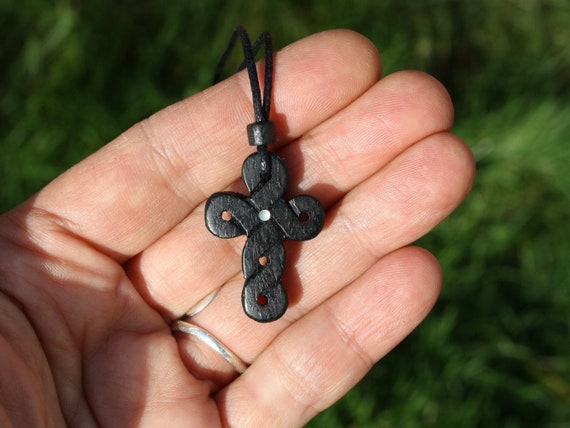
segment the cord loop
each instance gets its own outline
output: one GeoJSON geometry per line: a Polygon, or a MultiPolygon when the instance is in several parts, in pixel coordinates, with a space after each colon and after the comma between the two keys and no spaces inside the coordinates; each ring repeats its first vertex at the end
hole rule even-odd
{"type": "Polygon", "coordinates": [[[273,123],[269,120],[271,103],[273,71],[273,50],[270,32],[263,32],[252,45],[248,34],[243,26],[236,26],[226,49],[217,66],[214,80],[214,84],[220,81],[224,67],[239,37],[243,48],[244,60],[237,71],[247,68],[251,88],[254,113],[256,122],[247,126],[249,144],[257,147],[258,153],[262,156],[261,175],[264,181],[269,181],[271,177],[271,158],[265,146],[271,143],[275,137],[273,123]],[[260,84],[255,61],[255,57],[263,45],[265,48],[265,62],[263,98],[261,94],[260,84]]]}

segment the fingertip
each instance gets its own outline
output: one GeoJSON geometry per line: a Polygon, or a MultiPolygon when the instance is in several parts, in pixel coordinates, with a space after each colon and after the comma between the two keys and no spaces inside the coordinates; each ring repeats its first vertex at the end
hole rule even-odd
{"type": "MultiPolygon", "coordinates": [[[[454,111],[452,99],[449,93],[443,84],[436,78],[424,72],[416,70],[403,70],[391,74],[383,78],[382,83],[387,89],[391,89],[390,93],[387,93],[383,103],[389,104],[393,104],[394,109],[409,109],[416,105],[420,106],[423,111],[430,115],[430,120],[437,125],[439,131],[450,131],[454,122],[454,111]]],[[[402,115],[406,112],[402,110],[402,115]]]]}
{"type": "Polygon", "coordinates": [[[422,286],[417,288],[422,298],[418,300],[424,302],[424,316],[426,316],[435,304],[442,288],[443,278],[443,270],[436,256],[428,250],[422,247],[416,246],[410,246],[399,250],[404,252],[405,256],[405,267],[413,271],[410,275],[418,281],[422,286]]]}
{"type": "Polygon", "coordinates": [[[430,157],[434,166],[433,171],[434,182],[438,182],[440,198],[439,197],[441,211],[447,216],[465,200],[471,190],[475,179],[476,169],[474,156],[468,145],[460,138],[453,134],[447,132],[434,135],[425,140],[425,144],[420,144],[424,150],[423,154],[426,158],[430,157]]]}
{"type": "Polygon", "coordinates": [[[289,140],[298,136],[315,125],[313,116],[320,116],[319,123],[336,113],[364,93],[377,82],[381,74],[381,60],[377,49],[371,41],[359,33],[349,30],[328,30],[302,39],[286,47],[276,54],[275,61],[274,104],[275,120],[280,123],[278,135],[280,140],[289,140]],[[310,127],[306,122],[313,117],[313,123],[310,127]],[[297,115],[295,111],[307,113],[297,115]]]}
{"type": "Polygon", "coordinates": [[[392,329],[387,328],[383,331],[387,338],[401,338],[406,335],[426,317],[435,304],[441,291],[443,277],[441,267],[436,257],[427,249],[417,246],[407,246],[393,251],[377,261],[362,278],[354,283],[361,284],[358,288],[354,288],[353,294],[359,293],[361,297],[366,296],[367,304],[374,306],[382,312],[382,316],[371,315],[377,322],[366,321],[361,328],[365,330],[368,325],[372,335],[377,330],[374,326],[379,324],[379,320],[388,325],[392,326],[392,329]]]}
{"type": "Polygon", "coordinates": [[[453,141],[451,148],[456,159],[457,174],[462,176],[464,184],[463,188],[463,192],[461,196],[461,200],[464,200],[470,192],[475,180],[476,174],[476,163],[474,155],[468,144],[459,137],[453,134],[451,134],[453,141]]]}
{"type": "Polygon", "coordinates": [[[358,72],[367,80],[369,79],[372,83],[376,82],[380,77],[382,69],[382,64],[380,54],[377,48],[372,41],[360,33],[349,29],[332,29],[313,34],[297,41],[283,48],[281,52],[289,54],[289,50],[294,52],[294,57],[307,56],[314,58],[319,58],[321,64],[326,66],[328,61],[342,61],[341,65],[343,68],[348,65],[353,72],[358,72]]]}
{"type": "Polygon", "coordinates": [[[354,73],[358,73],[369,79],[373,83],[380,79],[382,71],[382,64],[380,52],[374,43],[364,35],[353,30],[347,29],[334,29],[321,32],[314,35],[315,40],[321,41],[321,39],[336,51],[339,50],[347,55],[347,60],[354,59],[354,61],[348,61],[354,73]]]}

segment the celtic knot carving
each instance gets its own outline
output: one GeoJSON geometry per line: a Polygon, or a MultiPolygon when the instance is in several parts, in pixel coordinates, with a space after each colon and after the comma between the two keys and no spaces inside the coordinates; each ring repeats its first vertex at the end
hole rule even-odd
{"type": "Polygon", "coordinates": [[[254,320],[265,322],[276,320],[282,316],[288,305],[288,298],[281,279],[285,266],[285,252],[282,241],[287,238],[300,241],[314,238],[322,229],[324,222],[324,209],[317,199],[308,195],[299,195],[288,201],[283,199],[288,183],[288,172],[283,160],[271,152],[266,153],[270,158],[270,171],[268,179],[264,179],[262,172],[263,156],[258,152],[249,156],[244,162],[242,169],[242,177],[250,193],[248,196],[233,192],[219,192],[212,195],[207,201],[205,211],[205,222],[209,231],[220,238],[231,238],[246,234],[247,238],[242,254],[242,266],[245,282],[242,294],[242,303],[245,313],[254,320]]]}

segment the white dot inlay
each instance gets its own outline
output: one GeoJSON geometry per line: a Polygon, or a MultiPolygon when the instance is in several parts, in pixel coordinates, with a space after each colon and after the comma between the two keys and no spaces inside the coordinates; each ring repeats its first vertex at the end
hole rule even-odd
{"type": "Polygon", "coordinates": [[[271,218],[271,214],[269,210],[263,209],[265,210],[261,210],[258,214],[259,219],[264,222],[269,220],[271,218]]]}

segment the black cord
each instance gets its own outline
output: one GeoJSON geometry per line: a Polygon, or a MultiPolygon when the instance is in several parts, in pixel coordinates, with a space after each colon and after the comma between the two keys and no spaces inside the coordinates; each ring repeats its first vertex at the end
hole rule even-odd
{"type": "Polygon", "coordinates": [[[238,38],[241,40],[244,56],[244,60],[237,71],[247,68],[252,92],[252,96],[255,118],[257,122],[269,121],[272,87],[273,61],[273,52],[271,36],[269,32],[263,32],[252,45],[248,34],[243,26],[236,26],[229,43],[216,68],[214,79],[214,84],[221,80],[225,65],[235,45],[238,38]],[[262,99],[257,70],[255,64],[255,57],[261,48],[265,44],[265,62],[264,91],[262,99]]]}
{"type": "Polygon", "coordinates": [[[271,178],[271,160],[266,145],[272,142],[274,134],[273,123],[269,120],[271,103],[273,68],[273,50],[271,36],[268,32],[262,32],[252,45],[247,31],[241,26],[236,26],[226,49],[217,65],[214,77],[214,84],[220,82],[226,62],[239,37],[243,48],[244,60],[237,71],[247,68],[251,88],[254,113],[256,122],[248,126],[248,135],[251,145],[255,145],[261,157],[261,179],[265,182],[271,178]],[[259,79],[255,62],[255,56],[264,45],[265,47],[265,65],[263,98],[261,94],[259,79]]]}

